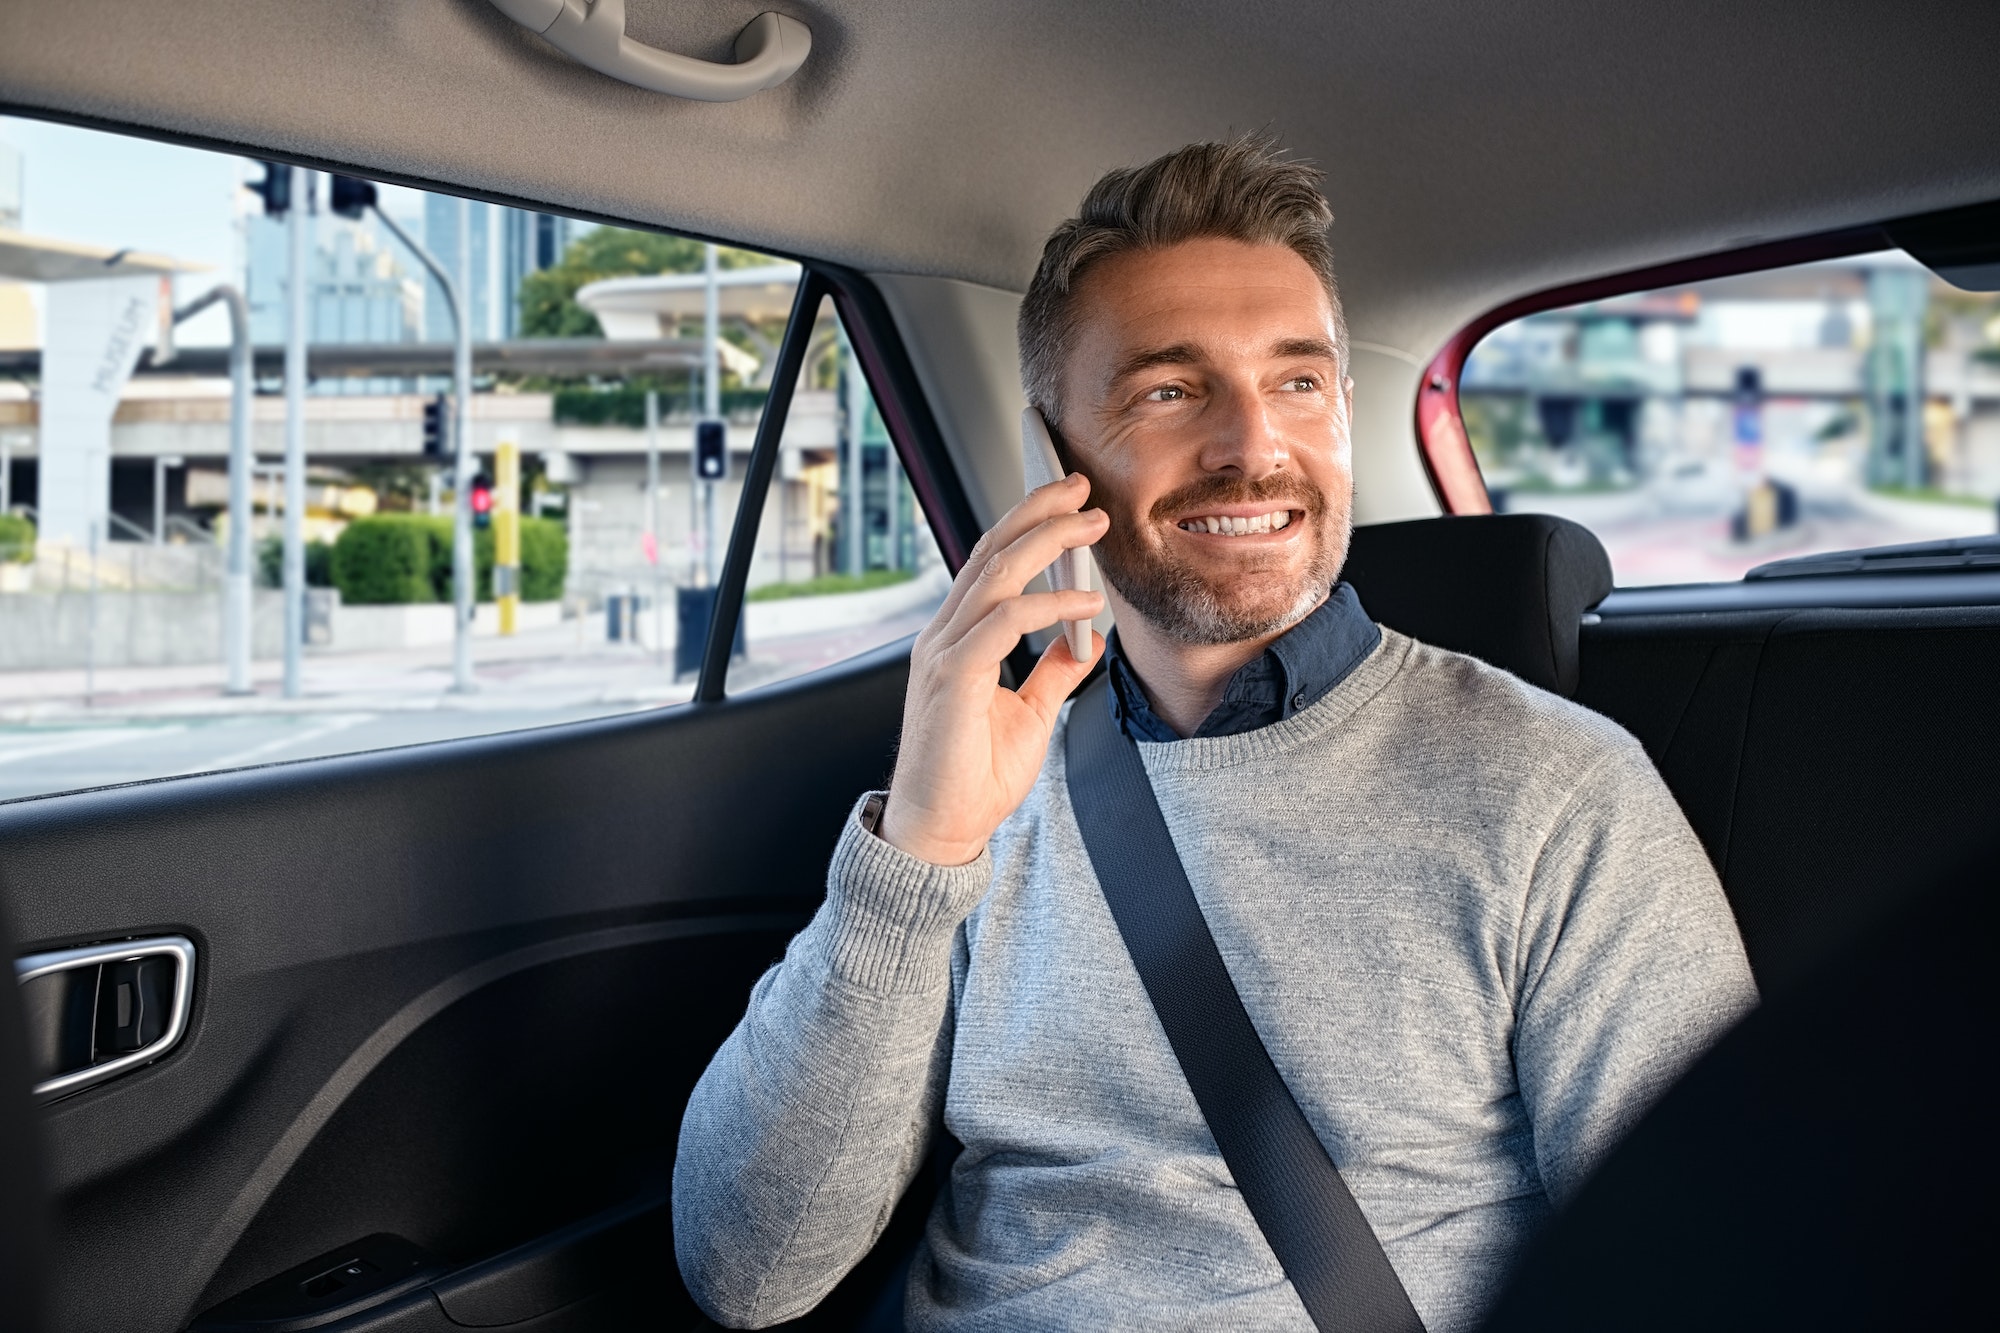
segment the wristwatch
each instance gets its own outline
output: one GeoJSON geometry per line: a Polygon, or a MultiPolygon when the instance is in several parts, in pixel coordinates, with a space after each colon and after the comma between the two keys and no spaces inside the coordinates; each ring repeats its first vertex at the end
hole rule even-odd
{"type": "Polygon", "coordinates": [[[873,792],[868,795],[863,804],[859,813],[859,822],[864,831],[879,836],[878,828],[886,803],[886,792],[873,792]]]}

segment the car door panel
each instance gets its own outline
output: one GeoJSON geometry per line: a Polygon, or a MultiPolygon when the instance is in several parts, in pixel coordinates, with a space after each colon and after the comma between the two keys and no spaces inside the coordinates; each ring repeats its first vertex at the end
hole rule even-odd
{"type": "MultiPolygon", "coordinates": [[[[851,800],[886,776],[907,672],[907,641],[813,676],[719,703],[503,735],[22,801],[0,807],[0,878],[24,952],[137,935],[182,933],[196,943],[195,996],[186,1038],[161,1060],[44,1111],[54,1226],[56,1328],[177,1329],[202,1310],[316,1255],[380,1231],[403,1236],[458,1269],[666,1187],[682,1101],[749,990],[822,894],[825,860],[851,800]]],[[[670,1251],[648,1268],[649,1283],[672,1277],[670,1251]]]]}

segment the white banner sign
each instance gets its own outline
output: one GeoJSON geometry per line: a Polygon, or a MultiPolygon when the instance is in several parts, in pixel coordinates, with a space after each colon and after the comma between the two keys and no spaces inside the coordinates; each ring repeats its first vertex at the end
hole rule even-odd
{"type": "Polygon", "coordinates": [[[155,275],[53,283],[46,287],[46,338],[42,356],[38,482],[39,538],[88,547],[94,530],[99,541],[109,540],[111,422],[125,383],[154,332],[160,283],[155,275]]]}

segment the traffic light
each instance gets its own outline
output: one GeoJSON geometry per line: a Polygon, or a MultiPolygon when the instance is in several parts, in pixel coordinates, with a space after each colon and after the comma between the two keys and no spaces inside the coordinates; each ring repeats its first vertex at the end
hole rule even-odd
{"type": "Polygon", "coordinates": [[[284,164],[264,162],[262,166],[265,174],[261,181],[250,183],[246,188],[263,198],[265,215],[273,217],[283,216],[289,209],[291,201],[292,168],[284,164]]]}
{"type": "Polygon", "coordinates": [[[330,196],[330,208],[334,214],[352,220],[359,220],[378,202],[375,183],[359,178],[336,174],[331,177],[330,196]]]}
{"type": "Polygon", "coordinates": [[[447,429],[448,397],[440,393],[424,403],[423,410],[423,454],[432,457],[441,457],[447,455],[447,429]]]}
{"type": "Polygon", "coordinates": [[[490,526],[494,503],[493,480],[483,473],[474,478],[469,495],[469,501],[475,528],[485,528],[490,526]]]}
{"type": "Polygon", "coordinates": [[[704,420],[696,424],[694,471],[696,480],[713,482],[726,479],[728,471],[725,422],[717,420],[704,420]]]}

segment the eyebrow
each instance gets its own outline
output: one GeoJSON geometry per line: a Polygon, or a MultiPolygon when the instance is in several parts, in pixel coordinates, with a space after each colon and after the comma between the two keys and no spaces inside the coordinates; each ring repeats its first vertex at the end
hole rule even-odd
{"type": "Polygon", "coordinates": [[[1205,353],[1196,345],[1188,343],[1179,343],[1140,351],[1127,357],[1117,365],[1113,378],[1114,382],[1145,370],[1164,365],[1191,365],[1206,359],[1205,353]]]}
{"type": "MultiPolygon", "coordinates": [[[[1114,372],[1113,383],[1137,373],[1160,366],[1197,364],[1207,359],[1207,354],[1198,345],[1184,342],[1139,351],[1121,361],[1114,372]]],[[[1330,340],[1316,337],[1294,337],[1281,339],[1271,345],[1269,354],[1273,359],[1319,358],[1338,363],[1338,350],[1330,340]]]]}
{"type": "Polygon", "coordinates": [[[1339,363],[1338,350],[1332,342],[1323,338],[1309,337],[1283,339],[1274,344],[1271,351],[1272,357],[1281,359],[1298,358],[1321,358],[1339,363]]]}

